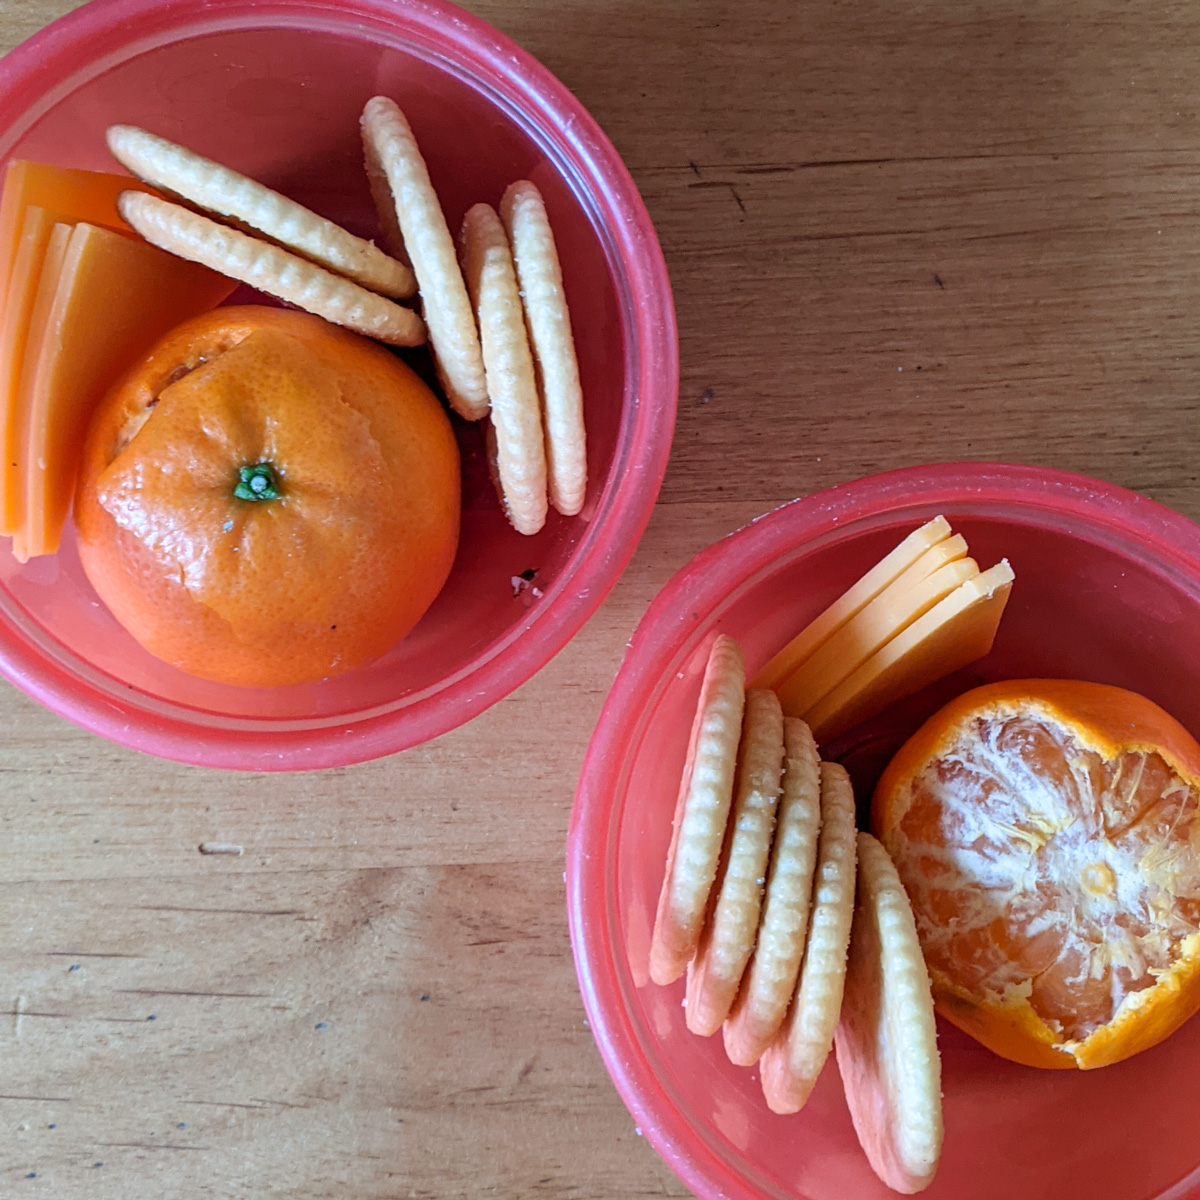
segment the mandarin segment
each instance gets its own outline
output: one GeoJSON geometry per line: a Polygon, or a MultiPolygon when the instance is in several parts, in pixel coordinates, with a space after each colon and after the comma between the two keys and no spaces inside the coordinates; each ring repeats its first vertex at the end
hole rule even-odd
{"type": "Polygon", "coordinates": [[[895,867],[881,844],[868,833],[857,834],[857,893],[841,1014],[835,1037],[836,1057],[856,1133],[874,1171],[892,1190],[908,1195],[923,1190],[932,1182],[940,1155],[943,1133],[940,1062],[930,985],[909,902],[895,867]]]}
{"type": "Polygon", "coordinates": [[[718,634],[710,649],[693,724],[674,817],[673,831],[652,936],[649,966],[651,980],[663,986],[682,975],[698,946],[709,897],[717,871],[733,794],[735,765],[744,709],[745,668],[741,650],[732,638],[718,634]]]}
{"type": "Polygon", "coordinates": [[[820,759],[811,731],[803,721],[790,717],[784,720],[785,763],[775,836],[761,919],[754,954],[723,1032],[727,1055],[734,1064],[749,1066],[756,1063],[781,1026],[794,991],[807,935],[820,822],[820,759]]]}
{"type": "Polygon", "coordinates": [[[697,954],[688,969],[686,1023],[693,1032],[707,1037],[719,1030],[735,998],[745,967],[754,949],[779,796],[784,752],[783,716],[777,696],[767,689],[751,689],[746,693],[744,721],[739,749],[735,790],[715,904],[703,932],[697,954]]]}
{"type": "Polygon", "coordinates": [[[876,790],[874,822],[909,891],[941,1012],[1005,1057],[1037,1065],[1096,1066],[1121,1059],[1163,1038],[1200,1006],[1196,953],[1200,945],[1200,748],[1186,731],[1147,699],[1121,689],[1079,682],[1033,680],[992,685],[968,693],[931,718],[894,759],[876,790]]]}
{"type": "Polygon", "coordinates": [[[787,1021],[760,1060],[761,1083],[768,1106],[776,1113],[795,1113],[807,1102],[830,1052],[842,1002],[848,947],[854,906],[856,863],[855,801],[848,773],[839,764],[821,763],[821,824],[811,919],[798,984],[787,1021]]]}

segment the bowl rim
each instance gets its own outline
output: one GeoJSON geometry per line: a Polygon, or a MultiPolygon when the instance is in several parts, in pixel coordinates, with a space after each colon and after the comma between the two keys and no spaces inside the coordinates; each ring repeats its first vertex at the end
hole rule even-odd
{"type": "MultiPolygon", "coordinates": [[[[587,749],[572,810],[566,845],[566,906],[576,973],[589,1025],[607,1071],[638,1128],[672,1170],[697,1196],[754,1200],[761,1195],[701,1138],[668,1098],[640,1044],[630,1014],[620,1003],[624,966],[618,962],[607,930],[606,911],[611,909],[609,852],[617,784],[638,741],[636,731],[645,697],[656,687],[684,644],[732,590],[804,543],[856,522],[923,505],[1000,502],[1105,527],[1110,534],[1129,539],[1200,586],[1200,526],[1164,505],[1127,489],[1076,473],[1019,464],[965,461],[928,464],[871,475],[788,502],[710,545],[677,571],[650,604],[629,643],[587,749]]],[[[1185,1200],[1200,1181],[1200,1163],[1195,1172],[1166,1190],[1159,1200],[1185,1200]]]]}
{"type": "Polygon", "coordinates": [[[636,299],[626,316],[627,359],[636,369],[625,385],[628,405],[609,478],[598,502],[605,521],[584,556],[576,549],[566,583],[507,632],[483,659],[461,670],[452,682],[402,708],[317,728],[231,729],[190,722],[182,705],[165,715],[113,696],[33,645],[0,613],[0,674],[52,711],[111,741],[165,758],[203,766],[251,770],[301,770],[346,765],[395,753],[457,728],[527,681],[559,652],[597,609],[633,555],[656,501],[670,451],[677,404],[679,366],[676,321],[668,273],[652,222],[629,171],[596,121],[565,85],[521,47],[480,18],[442,0],[266,0],[93,0],[41,29],[0,60],[0,131],[10,130],[46,95],[94,62],[163,32],[230,19],[245,27],[309,20],[344,24],[348,33],[368,40],[375,29],[424,40],[486,80],[543,133],[553,128],[559,157],[592,185],[590,198],[609,242],[606,257],[621,276],[614,281],[636,299]]]}

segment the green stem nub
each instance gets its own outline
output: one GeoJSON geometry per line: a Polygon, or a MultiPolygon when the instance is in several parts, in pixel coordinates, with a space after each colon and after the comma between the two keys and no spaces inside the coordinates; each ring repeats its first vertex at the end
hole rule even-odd
{"type": "Polygon", "coordinates": [[[264,462],[251,466],[242,466],[239,470],[239,480],[234,489],[234,495],[238,498],[250,501],[264,501],[278,499],[281,494],[275,474],[270,464],[264,462]]]}

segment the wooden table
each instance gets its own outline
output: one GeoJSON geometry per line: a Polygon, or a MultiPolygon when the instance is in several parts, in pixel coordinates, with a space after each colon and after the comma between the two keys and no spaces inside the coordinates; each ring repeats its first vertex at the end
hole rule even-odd
{"type": "MultiPolygon", "coordinates": [[[[660,504],[633,564],[598,615],[542,675],[464,729],[386,762],[298,777],[237,776],[181,767],[115,748],[53,717],[10,687],[0,687],[0,1005],[0,1185],[2,1195],[170,1200],[203,1197],[642,1197],[687,1194],[635,1131],[595,1052],[576,989],[564,916],[563,843],[579,762],[627,638],[656,589],[699,548],[787,498],[880,469],[937,459],[988,458],[1052,464],[1119,482],[1200,518],[1200,81],[1200,12],[1195,5],[839,0],[491,0],[470,5],[533,52],[577,92],[625,155],[659,229],[676,288],[683,364],[678,433],[660,504]],[[241,858],[197,853],[209,840],[244,846],[241,858]]],[[[74,0],[3,0],[0,48],[7,49],[65,10],[74,0]]]]}

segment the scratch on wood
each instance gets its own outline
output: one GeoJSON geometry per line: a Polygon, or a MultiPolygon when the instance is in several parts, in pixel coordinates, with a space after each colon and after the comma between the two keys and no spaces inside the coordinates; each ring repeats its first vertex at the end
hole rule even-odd
{"type": "Polygon", "coordinates": [[[221,998],[271,998],[269,993],[244,993],[236,992],[232,993],[201,990],[141,989],[119,989],[120,994],[128,994],[148,996],[210,997],[221,998]]]}
{"type": "Polygon", "coordinates": [[[73,1098],[69,1097],[53,1096],[22,1095],[0,1094],[0,1101],[7,1100],[25,1102],[38,1102],[71,1103],[73,1098]]]}
{"type": "Polygon", "coordinates": [[[261,1110],[267,1106],[263,1103],[248,1103],[230,1102],[212,1101],[192,1099],[186,1099],[181,1102],[187,1104],[220,1107],[229,1107],[254,1110],[261,1110]]]}
{"type": "Polygon", "coordinates": [[[717,188],[727,190],[736,203],[742,213],[746,214],[746,207],[734,183],[730,181],[702,181],[687,184],[690,189],[710,189],[717,188]]]}
{"type": "Polygon", "coordinates": [[[48,951],[47,956],[78,958],[88,958],[138,959],[145,956],[113,952],[58,951],[48,951]]]}
{"type": "Polygon", "coordinates": [[[13,1032],[16,1039],[22,1038],[22,1019],[25,1014],[24,1012],[25,998],[19,994],[14,1003],[13,1012],[13,1032]]]}
{"type": "Polygon", "coordinates": [[[301,910],[259,910],[247,909],[160,905],[137,906],[137,911],[193,913],[200,913],[218,915],[285,916],[301,916],[301,910]]]}
{"type": "Polygon", "coordinates": [[[201,842],[197,848],[202,855],[223,855],[240,856],[244,853],[241,845],[219,842],[201,842]]]}
{"type": "Polygon", "coordinates": [[[94,1145],[109,1148],[129,1148],[147,1150],[168,1150],[181,1151],[204,1150],[208,1147],[179,1144],[158,1144],[138,1142],[123,1142],[111,1143],[101,1142],[94,1145]]]}

